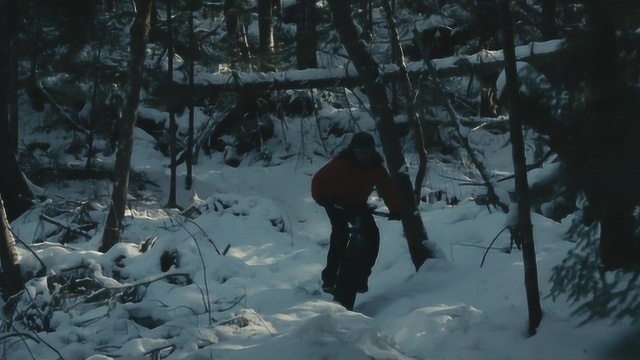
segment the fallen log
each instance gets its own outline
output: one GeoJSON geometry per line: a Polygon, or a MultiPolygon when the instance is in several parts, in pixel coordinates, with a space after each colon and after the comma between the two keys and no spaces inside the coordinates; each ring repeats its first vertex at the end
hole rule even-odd
{"type": "MultiPolygon", "coordinates": [[[[195,86],[196,96],[203,96],[225,92],[298,89],[341,87],[353,87],[362,85],[362,81],[352,63],[343,68],[292,70],[281,72],[256,72],[242,73],[234,71],[223,74],[219,73],[215,74],[200,76],[195,86]]],[[[432,60],[439,78],[475,75],[485,73],[499,73],[504,67],[504,58],[502,50],[494,51],[484,50],[472,55],[462,55],[432,60]]],[[[527,62],[536,67],[548,65],[556,58],[562,49],[563,40],[553,40],[545,42],[536,42],[515,48],[517,60],[527,62]]],[[[384,82],[398,81],[401,75],[400,70],[395,64],[383,64],[381,68],[384,82]]],[[[428,74],[428,70],[422,61],[407,63],[407,70],[413,78],[428,74]]],[[[175,83],[177,88],[185,90],[188,85],[175,83]]]]}

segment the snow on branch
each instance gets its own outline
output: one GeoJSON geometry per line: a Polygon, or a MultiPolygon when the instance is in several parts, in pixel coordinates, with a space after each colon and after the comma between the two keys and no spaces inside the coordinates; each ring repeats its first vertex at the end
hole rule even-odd
{"type": "MultiPolygon", "coordinates": [[[[200,74],[195,91],[199,94],[226,92],[233,92],[241,90],[274,90],[343,87],[352,87],[361,85],[361,80],[353,64],[349,63],[345,68],[290,70],[283,72],[271,72],[267,73],[257,72],[242,73],[233,71],[229,74],[200,74]]],[[[445,78],[482,73],[498,72],[503,69],[504,57],[502,51],[483,51],[470,55],[461,55],[433,60],[439,78],[445,78]]],[[[528,62],[535,66],[549,63],[562,48],[564,40],[552,40],[545,42],[535,42],[517,47],[516,54],[518,61],[528,62]]],[[[401,74],[398,67],[394,64],[385,64],[380,66],[385,81],[392,81],[398,79],[401,74]]],[[[407,70],[411,76],[418,76],[428,71],[422,61],[407,63],[407,70]]],[[[180,88],[188,85],[179,83],[180,88]]]]}

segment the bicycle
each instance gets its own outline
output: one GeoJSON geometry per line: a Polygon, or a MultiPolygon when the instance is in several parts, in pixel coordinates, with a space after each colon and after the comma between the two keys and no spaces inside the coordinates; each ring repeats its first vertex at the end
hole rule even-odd
{"type": "MultiPolygon", "coordinates": [[[[362,233],[362,222],[365,215],[372,214],[389,218],[389,214],[369,209],[369,212],[353,213],[348,217],[349,229],[349,238],[346,251],[341,261],[337,276],[337,280],[333,294],[334,301],[338,302],[348,310],[353,310],[359,287],[364,279],[366,268],[366,262],[364,258],[365,251],[365,239],[362,233]]],[[[348,210],[342,208],[345,212],[348,210]]]]}

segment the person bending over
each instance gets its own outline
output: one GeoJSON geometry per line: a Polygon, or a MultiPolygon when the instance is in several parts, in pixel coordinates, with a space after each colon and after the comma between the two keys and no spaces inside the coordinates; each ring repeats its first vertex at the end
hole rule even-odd
{"type": "Polygon", "coordinates": [[[326,264],[321,274],[323,284],[322,290],[333,294],[340,264],[346,252],[349,236],[348,220],[352,214],[362,214],[361,231],[365,241],[364,267],[365,271],[362,279],[358,283],[357,292],[362,293],[368,292],[368,279],[378,256],[380,241],[380,233],[367,202],[370,195],[375,188],[378,194],[384,201],[390,212],[390,220],[400,220],[400,207],[399,198],[396,193],[390,176],[383,164],[383,158],[375,149],[375,141],[371,134],[364,132],[359,132],[354,135],[348,146],[319,170],[313,177],[311,185],[312,196],[316,203],[324,208],[332,226],[326,264]]]}

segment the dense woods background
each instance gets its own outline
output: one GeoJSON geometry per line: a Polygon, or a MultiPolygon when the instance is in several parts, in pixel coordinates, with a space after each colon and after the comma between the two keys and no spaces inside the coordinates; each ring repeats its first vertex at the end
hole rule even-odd
{"type": "MultiPolygon", "coordinates": [[[[129,168],[135,126],[153,136],[157,151],[170,160],[172,184],[167,206],[181,209],[175,197],[175,186],[192,187],[191,169],[205,155],[231,166],[275,166],[294,158],[306,162],[311,154],[330,157],[340,149],[348,135],[361,130],[377,132],[389,168],[406,204],[403,226],[416,270],[433,254],[421,244],[429,237],[415,206],[431,195],[422,193],[424,174],[408,179],[407,158],[424,170],[428,161],[457,162],[474,175],[487,194],[476,198],[477,204],[509,212],[509,201],[499,197],[493,188],[504,179],[485,166],[482,151],[473,148],[466,139],[470,129],[482,128],[496,134],[510,134],[510,146],[534,148],[534,158],[519,158],[515,168],[525,171],[553,162],[558,170],[546,180],[517,187],[510,200],[517,203],[529,198],[525,207],[557,221],[577,211],[581,219],[570,229],[590,256],[576,254],[557,267],[555,296],[566,292],[575,300],[594,295],[584,308],[595,316],[640,317],[640,304],[620,310],[608,305],[614,299],[636,294],[640,257],[640,144],[639,93],[640,6],[635,0],[590,1],[395,0],[321,1],[309,0],[130,0],[0,0],[0,195],[6,211],[2,211],[2,261],[4,298],[19,292],[24,281],[8,224],[47,199],[34,196],[29,184],[86,179],[111,179],[111,198],[102,202],[111,209],[102,224],[77,218],[71,238],[82,238],[87,232],[105,229],[100,251],[105,252],[119,242],[128,195],[152,184],[129,168]],[[375,118],[375,127],[362,127],[356,114],[348,124],[318,114],[327,106],[342,112],[357,108],[375,118]],[[307,120],[316,124],[300,141],[278,137],[276,127],[290,127],[294,118],[302,127],[307,120]],[[596,271],[617,273],[613,283],[589,275],[596,271]],[[48,134],[64,132],[67,143],[49,143],[48,134]],[[60,161],[60,154],[70,154],[78,161],[71,165],[60,161]],[[185,184],[176,183],[176,170],[185,168],[185,184]],[[503,73],[512,45],[511,72],[503,73]],[[95,160],[115,157],[113,168],[95,160]],[[514,135],[524,133],[524,141],[516,142],[514,135]]],[[[510,229],[518,247],[534,241],[526,236],[526,218],[510,229]]]]}

